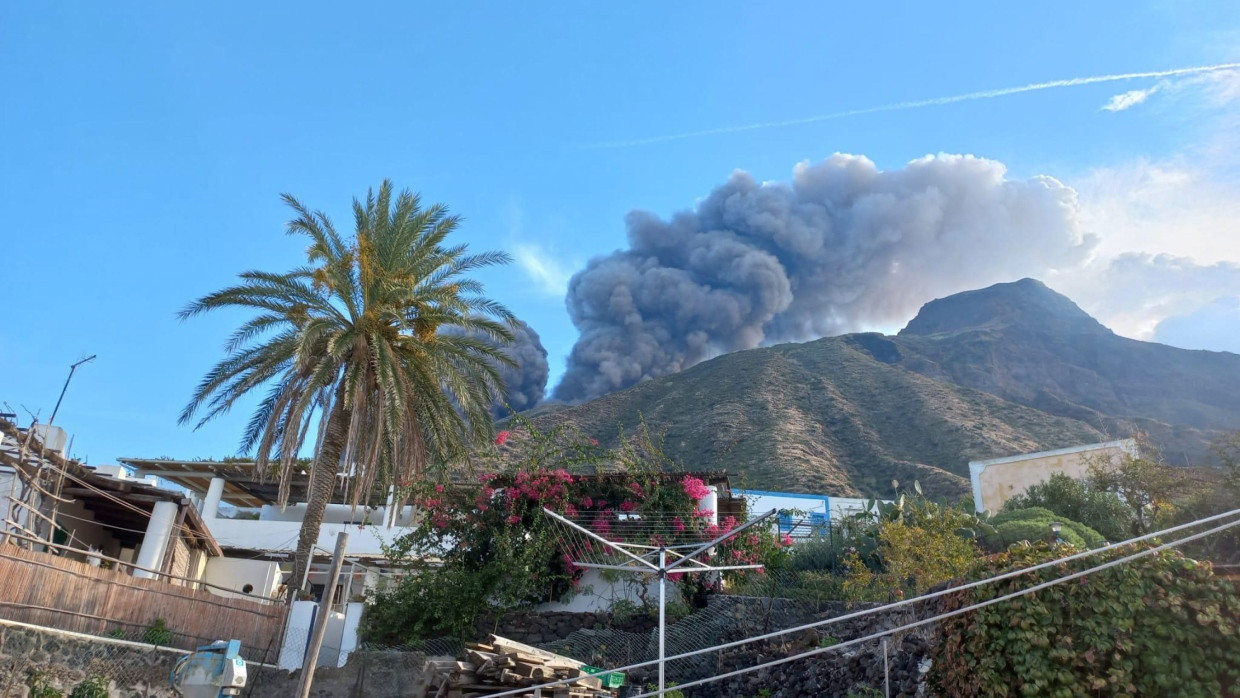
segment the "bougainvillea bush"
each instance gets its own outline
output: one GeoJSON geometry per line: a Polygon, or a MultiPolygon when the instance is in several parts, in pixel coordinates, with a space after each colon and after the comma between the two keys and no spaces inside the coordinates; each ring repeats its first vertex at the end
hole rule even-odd
{"type": "MultiPolygon", "coordinates": [[[[1170,698],[1238,695],[1240,683],[1240,599],[1232,583],[1214,575],[1210,564],[1187,559],[1175,551],[1165,551],[941,621],[929,681],[939,695],[992,697],[1011,696],[1157,696],[1170,698]]],[[[947,596],[947,611],[1009,594],[1100,562],[1136,552],[1137,546],[1121,546],[1097,556],[947,596]]],[[[976,574],[986,577],[1063,556],[1064,546],[1019,544],[986,560],[976,574]]]]}
{"type": "MultiPolygon", "coordinates": [[[[584,570],[573,563],[591,556],[591,542],[583,536],[566,536],[564,528],[542,512],[545,507],[585,526],[609,540],[658,546],[708,540],[740,525],[732,516],[713,524],[714,512],[702,510],[698,502],[710,492],[700,479],[678,471],[644,430],[615,449],[600,449],[597,440],[565,426],[542,432],[525,422],[498,435],[494,451],[476,458],[472,482],[409,483],[412,500],[419,511],[419,524],[384,550],[390,559],[402,562],[409,570],[405,577],[379,592],[367,611],[362,630],[368,642],[395,644],[436,636],[474,634],[476,619],[579,594],[584,570]],[[659,521],[659,526],[636,524],[629,521],[659,521]]],[[[777,564],[790,540],[781,539],[768,529],[754,528],[718,547],[715,554],[731,565],[764,563],[777,564]]],[[[687,597],[700,596],[712,580],[681,578],[694,575],[669,575],[670,580],[686,586],[687,597]]]]}

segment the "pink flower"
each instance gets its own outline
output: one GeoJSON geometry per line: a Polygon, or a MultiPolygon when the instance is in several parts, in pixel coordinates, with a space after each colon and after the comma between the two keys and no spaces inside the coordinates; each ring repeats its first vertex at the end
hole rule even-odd
{"type": "Polygon", "coordinates": [[[506,520],[508,524],[513,525],[520,523],[521,517],[515,514],[509,516],[506,520]]]}
{"type": "Polygon", "coordinates": [[[680,517],[675,517],[672,523],[674,531],[678,533],[685,531],[685,525],[683,521],[680,517]]]}
{"type": "Polygon", "coordinates": [[[435,489],[437,493],[442,493],[444,490],[444,486],[441,484],[435,485],[435,489]]]}
{"type": "Polygon", "coordinates": [[[499,432],[496,437],[495,440],[496,445],[502,446],[506,442],[509,437],[511,431],[505,430],[499,432]]]}
{"type": "Polygon", "coordinates": [[[689,498],[695,500],[700,500],[710,494],[710,491],[701,479],[689,475],[685,475],[681,482],[682,489],[689,498]]]}
{"type": "Polygon", "coordinates": [[[668,573],[667,577],[668,581],[674,582],[679,582],[683,577],[685,573],[676,572],[668,573]]]}
{"type": "Polygon", "coordinates": [[[593,507],[593,501],[591,497],[587,496],[581,501],[582,508],[589,508],[593,507]]]}
{"type": "Polygon", "coordinates": [[[590,440],[591,444],[595,446],[599,445],[599,442],[597,438],[591,438],[590,440]]]}
{"type": "Polygon", "coordinates": [[[620,511],[632,511],[637,508],[637,505],[627,499],[620,503],[620,511]]]}
{"type": "Polygon", "coordinates": [[[793,540],[789,534],[783,534],[781,541],[784,546],[793,546],[793,540]]]}

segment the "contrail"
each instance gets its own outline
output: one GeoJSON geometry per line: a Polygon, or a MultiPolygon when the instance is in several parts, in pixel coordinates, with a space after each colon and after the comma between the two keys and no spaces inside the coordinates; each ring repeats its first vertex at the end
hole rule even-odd
{"type": "Polygon", "coordinates": [[[1213,65],[1181,68],[1158,71],[1150,71],[1065,79],[914,101],[908,101],[880,106],[850,110],[789,120],[764,122],[718,128],[631,140],[606,142],[587,145],[585,149],[605,149],[631,147],[700,137],[807,124],[855,116],[884,112],[898,111],[1006,96],[1016,94],[1057,88],[1149,78],[1159,78],[1240,69],[1240,63],[1225,63],[1213,65]]]}

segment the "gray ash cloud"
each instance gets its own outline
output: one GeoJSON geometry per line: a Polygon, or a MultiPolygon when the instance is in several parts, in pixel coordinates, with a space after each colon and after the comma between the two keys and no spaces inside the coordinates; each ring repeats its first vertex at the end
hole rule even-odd
{"type": "Polygon", "coordinates": [[[800,341],[904,321],[927,299],[1083,263],[1097,241],[1081,231],[1076,192],[1053,178],[1010,179],[1002,163],[968,156],[943,155],[915,160],[899,170],[881,171],[866,157],[838,154],[818,164],[798,164],[790,182],[761,183],[740,170],[695,207],[666,219],[638,210],[626,216],[629,248],[593,260],[570,281],[566,305],[579,334],[555,398],[577,402],[681,370],[715,355],[785,341],[800,341]]]}
{"type": "MultiPolygon", "coordinates": [[[[513,327],[514,341],[503,349],[517,364],[516,368],[501,364],[498,368],[507,388],[507,395],[497,395],[491,412],[498,419],[531,408],[541,401],[545,394],[549,375],[549,367],[546,351],[537,332],[522,320],[513,327]]],[[[477,334],[481,338],[490,341],[485,335],[477,334]]]]}

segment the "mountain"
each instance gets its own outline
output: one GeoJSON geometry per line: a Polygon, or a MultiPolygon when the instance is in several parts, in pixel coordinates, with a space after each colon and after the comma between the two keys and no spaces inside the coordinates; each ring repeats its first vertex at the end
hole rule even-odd
{"type": "Polygon", "coordinates": [[[869,496],[890,494],[890,480],[919,480],[928,493],[952,497],[968,492],[967,461],[1094,442],[1143,430],[1165,445],[1172,456],[1200,457],[1208,441],[1228,429],[1240,428],[1240,355],[1180,349],[1118,337],[1064,297],[1039,282],[1027,279],[932,301],[896,336],[862,333],[738,352],[714,358],[684,371],[574,406],[548,405],[526,414],[537,424],[568,422],[605,443],[617,441],[619,428],[634,429],[643,419],[665,438],[665,451],[691,469],[727,469],[737,484],[753,488],[869,496]]]}
{"type": "Polygon", "coordinates": [[[1109,434],[1126,435],[1141,430],[1162,446],[1170,462],[1198,461],[1205,456],[1207,443],[1227,431],[1240,428],[1240,355],[1223,352],[1192,351],[1121,337],[1108,330],[1066,298],[1034,280],[1026,279],[931,301],[892,341],[900,350],[898,365],[926,376],[981,390],[1009,401],[1081,421],[1109,434]]]}

